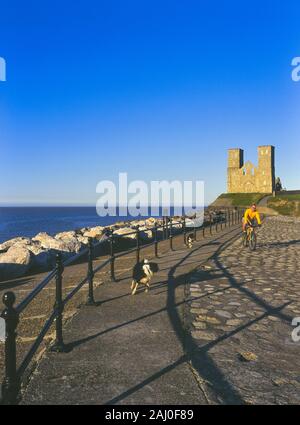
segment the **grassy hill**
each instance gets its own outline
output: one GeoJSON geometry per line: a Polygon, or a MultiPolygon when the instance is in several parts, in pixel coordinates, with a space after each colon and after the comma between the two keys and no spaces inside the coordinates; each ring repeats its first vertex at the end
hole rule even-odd
{"type": "Polygon", "coordinates": [[[210,205],[218,207],[231,207],[229,206],[245,207],[249,206],[254,203],[258,203],[262,198],[266,196],[266,194],[258,193],[223,193],[210,205]]]}
{"type": "Polygon", "coordinates": [[[278,212],[279,214],[283,215],[300,217],[300,194],[287,194],[281,193],[269,199],[268,198],[267,206],[278,212]]]}
{"type": "Polygon", "coordinates": [[[268,214],[278,214],[282,215],[300,217],[300,193],[289,193],[282,192],[273,197],[268,194],[254,193],[225,193],[220,195],[210,206],[217,207],[247,207],[254,203],[259,204],[260,201],[267,196],[270,196],[270,197],[259,205],[259,211],[268,214]]]}

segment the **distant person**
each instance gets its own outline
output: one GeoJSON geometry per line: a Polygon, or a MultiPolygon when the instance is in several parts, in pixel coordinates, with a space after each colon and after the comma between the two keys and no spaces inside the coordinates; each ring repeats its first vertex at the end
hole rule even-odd
{"type": "Polygon", "coordinates": [[[279,177],[277,177],[275,185],[275,189],[277,193],[278,192],[282,191],[283,188],[282,185],[281,181],[279,177]]]}
{"type": "Polygon", "coordinates": [[[244,216],[242,220],[242,224],[243,232],[247,231],[246,230],[247,225],[250,226],[248,225],[252,226],[256,224],[260,226],[261,224],[261,220],[260,215],[257,210],[256,204],[252,204],[252,206],[245,211],[244,216]]]}

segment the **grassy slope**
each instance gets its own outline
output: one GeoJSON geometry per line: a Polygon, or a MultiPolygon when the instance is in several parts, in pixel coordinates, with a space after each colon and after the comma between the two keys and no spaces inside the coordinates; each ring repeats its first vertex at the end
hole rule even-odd
{"type": "Polygon", "coordinates": [[[218,198],[218,202],[221,206],[222,200],[226,201],[230,201],[231,205],[234,206],[242,206],[242,207],[251,205],[253,203],[258,203],[260,199],[261,199],[267,194],[255,193],[224,193],[226,194],[221,194],[218,198]]]}
{"type": "Polygon", "coordinates": [[[293,195],[291,194],[283,195],[285,194],[280,194],[268,200],[268,206],[278,212],[279,214],[291,216],[300,216],[300,195],[298,194],[293,195]]]}

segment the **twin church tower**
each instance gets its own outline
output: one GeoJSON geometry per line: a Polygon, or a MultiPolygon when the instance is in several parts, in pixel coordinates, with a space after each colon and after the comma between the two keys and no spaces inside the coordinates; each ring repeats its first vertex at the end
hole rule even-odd
{"type": "Polygon", "coordinates": [[[244,162],[244,150],[237,148],[228,150],[227,188],[228,193],[272,193],[275,189],[275,149],[273,145],[258,146],[258,166],[253,165],[250,161],[244,162]]]}

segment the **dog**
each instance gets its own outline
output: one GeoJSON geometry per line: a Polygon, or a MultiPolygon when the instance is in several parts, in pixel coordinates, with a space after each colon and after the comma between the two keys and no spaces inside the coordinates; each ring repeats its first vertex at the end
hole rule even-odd
{"type": "Polygon", "coordinates": [[[135,264],[133,270],[131,288],[131,293],[133,296],[136,292],[139,285],[141,284],[146,286],[145,291],[147,293],[150,288],[150,283],[153,276],[158,270],[158,266],[157,263],[151,262],[150,262],[146,259],[145,259],[135,264]]]}
{"type": "Polygon", "coordinates": [[[195,238],[194,240],[194,236],[191,232],[188,236],[187,234],[186,243],[187,246],[190,250],[193,246],[193,245],[195,238]]]}

